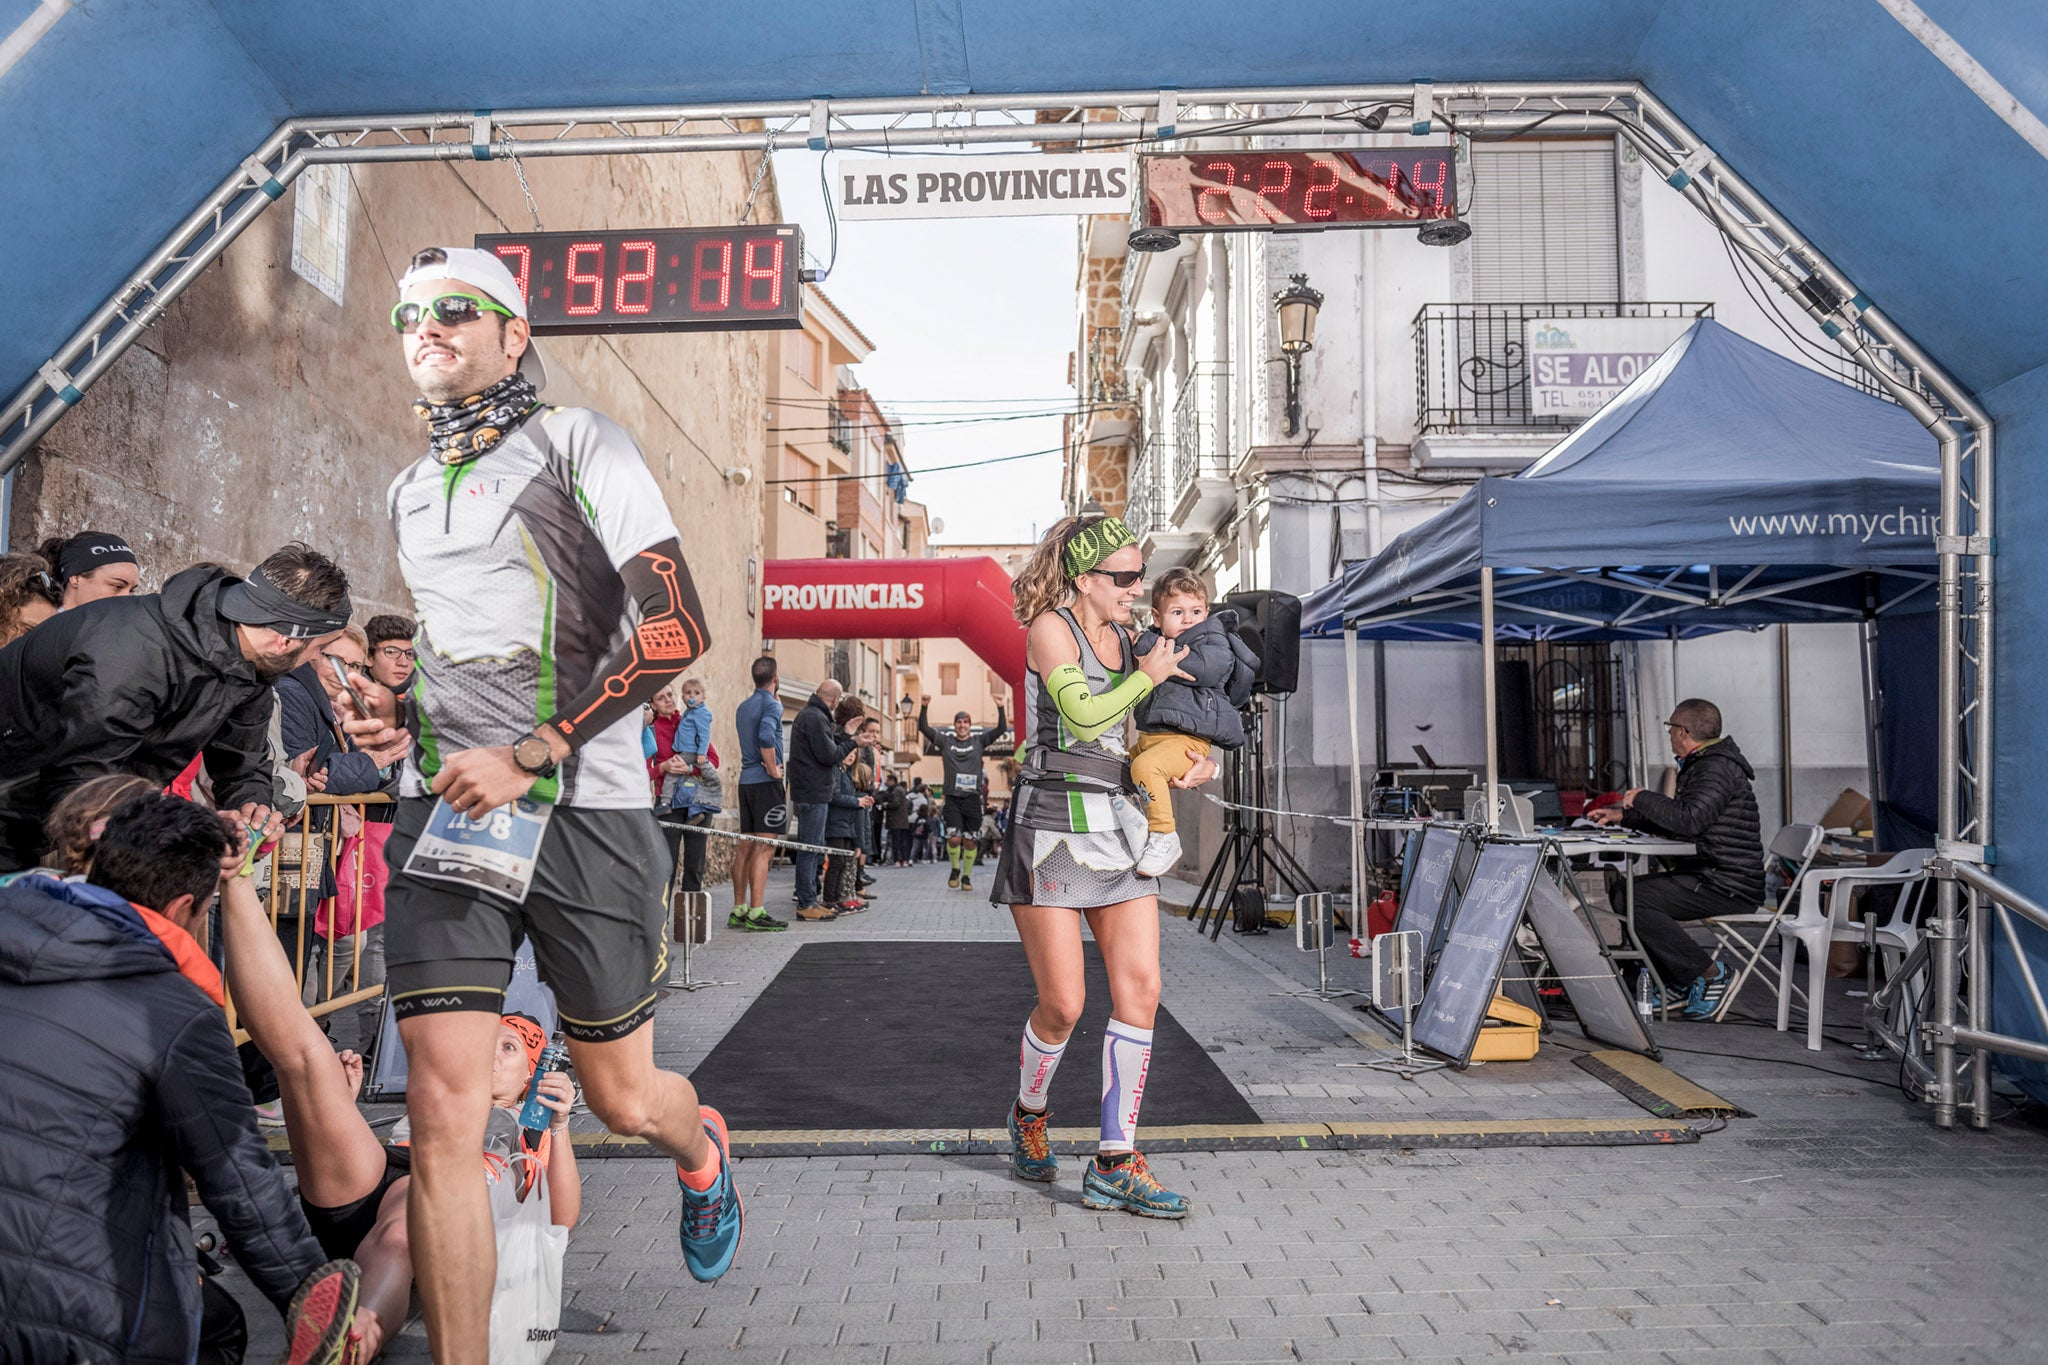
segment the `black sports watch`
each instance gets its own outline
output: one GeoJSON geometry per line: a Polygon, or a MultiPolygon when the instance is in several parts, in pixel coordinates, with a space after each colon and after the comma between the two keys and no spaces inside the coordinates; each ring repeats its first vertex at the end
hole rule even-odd
{"type": "Polygon", "coordinates": [[[512,754],[515,764],[522,770],[542,780],[554,777],[558,766],[547,741],[535,732],[522,737],[512,745],[512,754]]]}

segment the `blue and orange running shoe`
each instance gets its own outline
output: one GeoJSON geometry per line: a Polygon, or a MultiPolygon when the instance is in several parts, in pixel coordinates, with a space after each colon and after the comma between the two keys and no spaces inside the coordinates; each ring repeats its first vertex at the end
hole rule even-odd
{"type": "Polygon", "coordinates": [[[1008,1131],[1012,1146],[1011,1161],[1013,1172],[1021,1179],[1038,1182],[1052,1182],[1058,1178],[1058,1162],[1049,1145],[1048,1132],[1049,1111],[1034,1114],[1013,1103],[1009,1118],[1008,1131]]]}
{"type": "Polygon", "coordinates": [[[1089,1161],[1082,1184],[1082,1202],[1085,1207],[1096,1210],[1122,1209],[1143,1216],[1166,1219],[1179,1219],[1187,1216],[1188,1204],[1184,1197],[1163,1187],[1151,1173],[1145,1157],[1133,1152],[1128,1159],[1106,1169],[1099,1159],[1089,1161]]]}
{"type": "Polygon", "coordinates": [[[677,1171],[682,1193],[681,1245],[688,1270],[698,1282],[715,1282],[730,1268],[742,1238],[743,1208],[732,1178],[727,1127],[719,1112],[707,1106],[699,1106],[706,1132],[719,1158],[719,1175],[708,1191],[693,1191],[677,1171]]]}

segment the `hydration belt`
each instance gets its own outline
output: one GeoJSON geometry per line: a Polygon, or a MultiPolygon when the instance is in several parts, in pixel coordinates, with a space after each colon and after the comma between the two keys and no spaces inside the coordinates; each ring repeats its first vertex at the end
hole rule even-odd
{"type": "Polygon", "coordinates": [[[1022,766],[1021,783],[1044,783],[1075,776],[1120,792],[1134,790],[1127,760],[1091,752],[1055,750],[1041,747],[1030,749],[1022,766]]]}

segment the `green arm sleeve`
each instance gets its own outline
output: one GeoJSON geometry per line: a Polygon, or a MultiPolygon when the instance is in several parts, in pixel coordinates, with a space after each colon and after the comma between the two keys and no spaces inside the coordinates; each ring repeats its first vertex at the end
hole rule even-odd
{"type": "Polygon", "coordinates": [[[1121,682],[1101,694],[1090,693],[1086,675],[1078,663],[1068,663],[1055,668],[1045,681],[1061,716],[1082,741],[1093,740],[1121,721],[1153,688],[1150,677],[1135,670],[1121,682]]]}

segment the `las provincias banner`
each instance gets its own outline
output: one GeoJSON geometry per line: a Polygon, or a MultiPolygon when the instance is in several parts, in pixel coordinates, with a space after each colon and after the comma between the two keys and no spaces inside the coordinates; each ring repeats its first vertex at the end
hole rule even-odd
{"type": "MultiPolygon", "coordinates": [[[[1013,703],[1025,695],[1025,628],[1014,619],[1011,579],[993,557],[980,558],[771,560],[764,567],[760,608],[762,639],[812,639],[816,640],[958,638],[1008,683],[1013,703]]],[[[1023,717],[1012,710],[1020,736],[1023,717]]]]}
{"type": "Polygon", "coordinates": [[[1130,210],[1136,178],[1129,156],[1094,153],[1052,153],[980,156],[841,158],[830,173],[837,215],[844,220],[984,217],[1001,216],[1127,214],[1130,210]]]}

